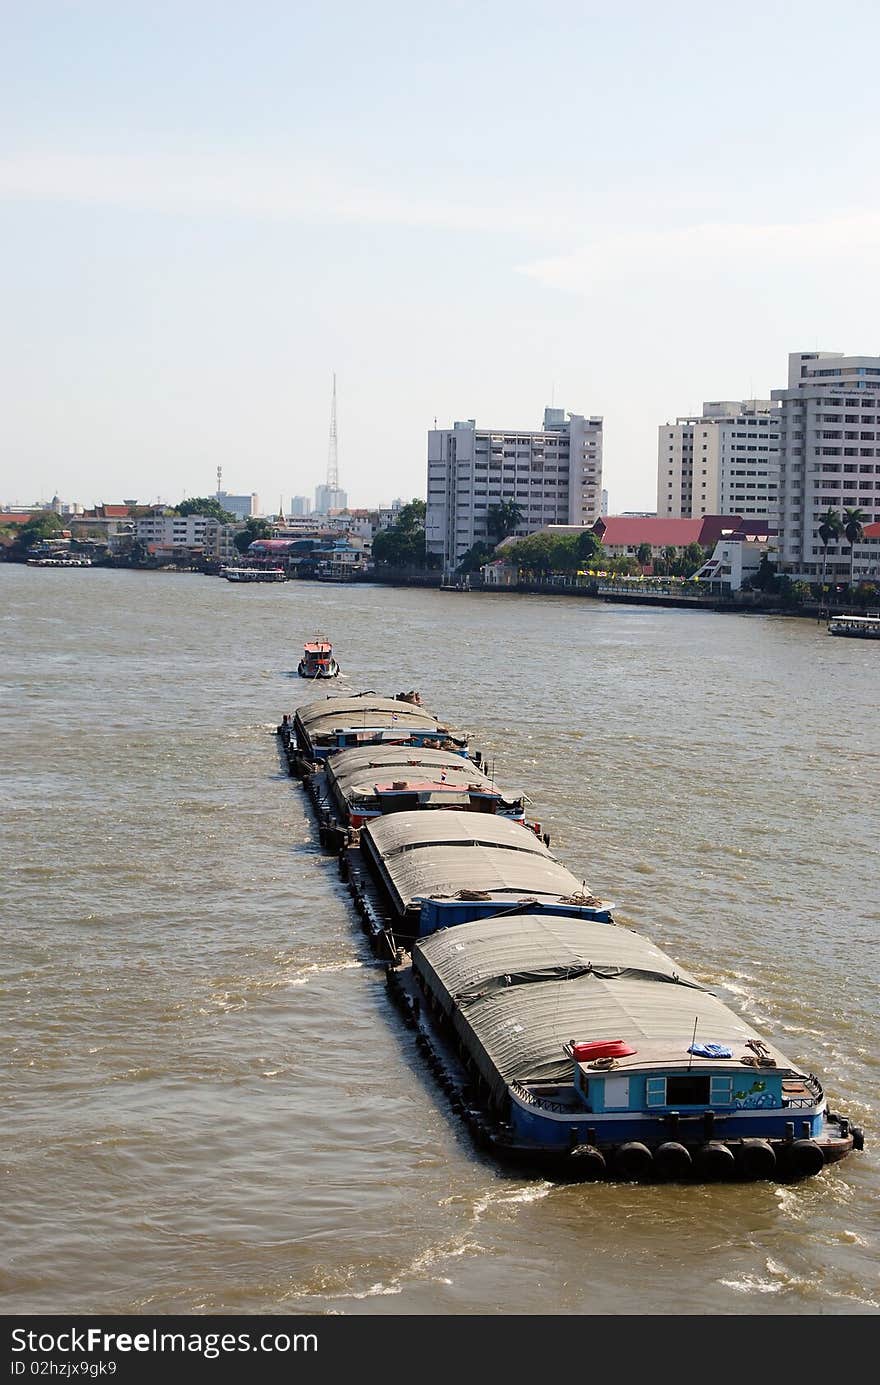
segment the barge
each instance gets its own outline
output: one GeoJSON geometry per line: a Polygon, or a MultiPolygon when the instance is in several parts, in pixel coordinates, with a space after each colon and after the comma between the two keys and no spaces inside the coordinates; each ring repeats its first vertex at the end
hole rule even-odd
{"type": "Polygon", "coordinates": [[[297,708],[293,716],[286,713],[278,729],[291,772],[302,778],[339,751],[365,745],[410,745],[434,749],[453,750],[464,756],[468,755],[467,738],[446,725],[422,706],[401,698],[382,698],[370,692],[357,696],[329,696],[297,708]]]}
{"type": "Polygon", "coordinates": [[[787,1181],[814,1174],[863,1143],[846,1119],[829,1113],[820,1082],[762,1039],[758,1032],[645,938],[614,924],[558,916],[549,910],[477,920],[418,940],[412,948],[409,993],[419,994],[441,1033],[445,1030],[475,1080],[491,1126],[491,1142],[500,1154],[583,1178],[698,1180],[777,1178],[787,1181]]]}
{"type": "MultiPolygon", "coordinates": [[[[303,757],[303,776],[322,826],[322,842],[339,850],[339,866],[375,951],[384,960],[389,991],[455,1109],[465,1118],[477,1143],[499,1160],[564,1179],[646,1181],[799,1180],[863,1148],[863,1132],[829,1108],[820,1080],[784,1054],[650,941],[615,922],[611,905],[598,898],[551,853],[548,842],[513,817],[463,804],[444,807],[428,789],[402,811],[381,812],[381,784],[371,774],[402,763],[372,764],[378,754],[402,755],[382,742],[389,728],[377,719],[397,701],[367,695],[367,729],[376,738],[367,749],[347,750],[338,741],[353,733],[352,699],[326,724],[311,703],[278,728],[286,754],[303,757]],[[336,829],[325,836],[331,782],[336,829]],[[305,759],[297,737],[313,730],[305,759]]],[[[442,762],[472,776],[466,739],[426,713],[442,762]]],[[[413,773],[421,773],[429,727],[410,721],[413,773]]]]}

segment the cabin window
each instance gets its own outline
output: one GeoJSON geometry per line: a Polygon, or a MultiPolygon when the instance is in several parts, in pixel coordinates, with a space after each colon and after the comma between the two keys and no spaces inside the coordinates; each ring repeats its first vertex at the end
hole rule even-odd
{"type": "Polygon", "coordinates": [[[604,1107],[606,1111],[612,1109],[629,1109],[629,1077],[607,1077],[604,1084],[604,1107]]]}
{"type": "Polygon", "coordinates": [[[711,1077],[710,1096],[711,1104],[717,1105],[733,1104],[733,1075],[720,1075],[711,1077]]]}
{"type": "Polygon", "coordinates": [[[704,1106],[710,1103],[710,1078],[706,1076],[685,1074],[668,1077],[666,1081],[667,1104],[675,1106],[689,1106],[700,1105],[704,1106]]]}
{"type": "Polygon", "coordinates": [[[666,1079],[661,1077],[649,1077],[646,1082],[646,1092],[647,1106],[650,1107],[662,1106],[666,1104],[666,1079]]]}
{"type": "Polygon", "coordinates": [[[646,1103],[648,1107],[668,1106],[677,1107],[710,1105],[713,1101],[732,1103],[732,1077],[712,1077],[693,1074],[681,1074],[667,1077],[653,1077],[646,1080],[646,1103]]]}

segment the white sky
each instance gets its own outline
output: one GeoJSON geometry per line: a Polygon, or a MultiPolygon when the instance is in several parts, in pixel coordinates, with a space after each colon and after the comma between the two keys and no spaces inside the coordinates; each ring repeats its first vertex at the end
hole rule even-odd
{"type": "Polygon", "coordinates": [[[257,491],[266,510],[325,479],[332,370],[337,371],[340,478],[354,505],[425,494],[426,429],[473,416],[481,427],[539,428],[545,404],[605,416],[605,480],[612,511],[655,508],[656,425],[710,399],[761,396],[786,383],[788,351],[818,349],[880,354],[880,220],[877,63],[880,6],[853,0],[837,13],[811,0],[736,4],[493,0],[437,3],[162,0],[6,0],[0,6],[4,79],[0,87],[0,501],[166,499],[214,492],[218,464],[228,492],[257,491]]]}

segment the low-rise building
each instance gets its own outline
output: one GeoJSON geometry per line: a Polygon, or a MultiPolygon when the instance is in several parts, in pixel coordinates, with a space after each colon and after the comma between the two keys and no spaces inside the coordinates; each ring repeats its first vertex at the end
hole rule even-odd
{"type": "Polygon", "coordinates": [[[138,540],[148,545],[157,545],[164,549],[179,549],[204,551],[205,534],[208,524],[214,522],[208,517],[194,514],[183,516],[168,511],[163,507],[157,507],[148,515],[135,519],[135,533],[138,540]]]}
{"type": "Polygon", "coordinates": [[[734,592],[740,590],[746,580],[756,575],[763,559],[768,553],[771,540],[767,534],[751,534],[740,531],[719,539],[711,556],[692,576],[696,580],[717,584],[725,592],[734,592]]]}
{"type": "Polygon", "coordinates": [[[248,527],[244,523],[224,524],[214,519],[209,519],[204,529],[204,556],[211,561],[223,564],[234,564],[240,560],[241,556],[234,539],[248,527]]]}

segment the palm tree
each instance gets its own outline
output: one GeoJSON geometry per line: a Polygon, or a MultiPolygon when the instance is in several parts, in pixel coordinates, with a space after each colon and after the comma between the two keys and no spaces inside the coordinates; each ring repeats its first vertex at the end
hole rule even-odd
{"type": "Polygon", "coordinates": [[[850,588],[852,588],[854,579],[854,545],[864,539],[863,523],[868,517],[859,507],[844,510],[842,521],[842,528],[850,547],[850,588]]]}
{"type": "Polygon", "coordinates": [[[827,548],[830,541],[838,537],[842,531],[843,525],[839,513],[830,507],[824,514],[819,517],[818,534],[823,550],[822,592],[823,598],[825,593],[827,569],[827,548]]]}
{"type": "Polygon", "coordinates": [[[487,517],[487,531],[499,542],[513,533],[522,521],[522,507],[514,500],[503,502],[490,508],[487,517]]]}
{"type": "Polygon", "coordinates": [[[643,567],[651,565],[653,556],[652,546],[649,543],[645,542],[638,546],[636,553],[636,561],[643,567]]]}

